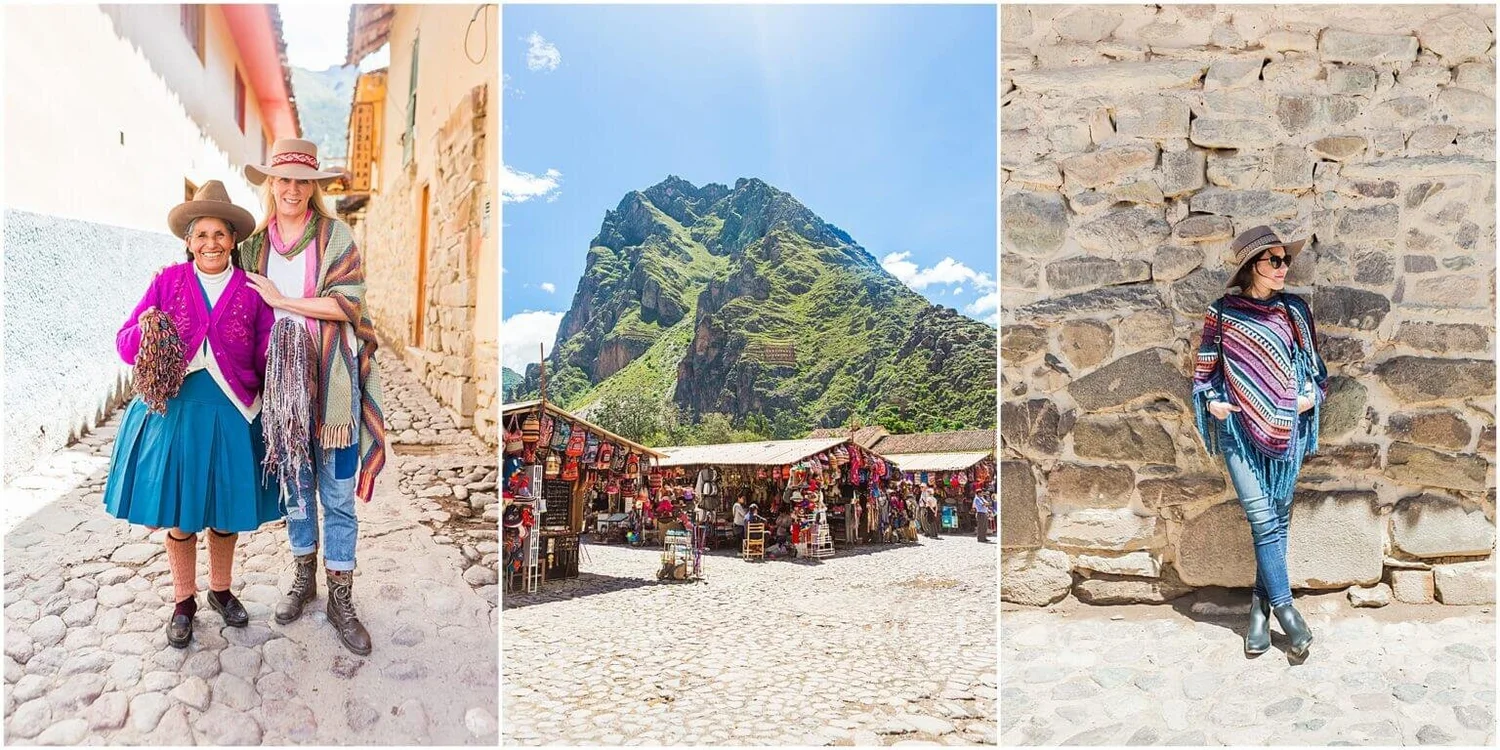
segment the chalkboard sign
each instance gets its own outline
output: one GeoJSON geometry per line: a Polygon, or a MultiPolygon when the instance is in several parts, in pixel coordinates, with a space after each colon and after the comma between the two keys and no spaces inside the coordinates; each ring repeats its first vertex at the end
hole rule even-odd
{"type": "Polygon", "coordinates": [[[571,530],[572,526],[571,516],[573,501],[573,482],[558,480],[548,480],[543,482],[543,494],[546,504],[546,512],[541,515],[541,527],[564,527],[571,530]]]}

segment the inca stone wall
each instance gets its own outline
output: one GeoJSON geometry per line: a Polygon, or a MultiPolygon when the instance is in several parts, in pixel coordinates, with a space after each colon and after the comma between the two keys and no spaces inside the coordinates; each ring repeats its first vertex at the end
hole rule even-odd
{"type": "MultiPolygon", "coordinates": [[[[420,238],[420,185],[416,184],[416,160],[407,172],[394,178],[384,195],[373,195],[355,232],[367,257],[373,321],[385,341],[402,345],[398,351],[422,383],[453,416],[459,426],[470,427],[491,445],[498,444],[496,413],[498,400],[497,347],[493,341],[476,341],[476,307],[483,232],[481,224],[485,179],[487,86],[477,86],[459,102],[435,137],[437,162],[429,183],[428,252],[422,344],[416,347],[412,334],[416,303],[420,238]]],[[[411,428],[392,421],[391,428],[400,431],[411,428]]],[[[389,159],[399,165],[399,153],[389,159]]]]}
{"type": "Polygon", "coordinates": [[[1207,305],[1223,292],[1230,238],[1257,223],[1312,240],[1293,266],[1287,288],[1310,300],[1331,379],[1321,418],[1322,450],[1307,462],[1295,495],[1288,567],[1294,589],[1375,588],[1356,593],[1413,602],[1493,602],[1495,401],[1494,362],[1495,67],[1493,6],[1003,6],[1002,213],[1003,230],[1002,598],[1041,605],[1071,594],[1094,603],[1165,601],[1202,586],[1250,587],[1255,576],[1250,531],[1218,457],[1208,457],[1194,428],[1189,379],[1207,305]]]}

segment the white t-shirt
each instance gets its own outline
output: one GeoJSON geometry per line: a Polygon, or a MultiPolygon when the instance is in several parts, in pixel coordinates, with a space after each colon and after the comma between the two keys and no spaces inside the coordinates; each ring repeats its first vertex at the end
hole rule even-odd
{"type": "MultiPolygon", "coordinates": [[[[205,369],[249,423],[253,421],[261,409],[261,398],[259,393],[249,407],[245,406],[230,387],[215,358],[211,352],[209,339],[206,334],[202,343],[188,364],[187,373],[205,369]]],[[[207,295],[210,311],[217,305],[222,296],[233,273],[233,267],[228,267],[220,273],[211,275],[198,270],[195,265],[194,272],[207,295]]]]}
{"type": "MultiPolygon", "coordinates": [[[[315,262],[316,254],[315,247],[311,245],[289,260],[275,251],[268,241],[266,245],[267,261],[266,274],[282,295],[292,298],[305,298],[309,272],[316,274],[316,269],[309,269],[309,264],[315,262]]],[[[274,312],[276,321],[289,317],[306,326],[307,318],[299,314],[276,308],[274,312]]],[[[315,332],[310,328],[310,334],[315,332]]]]}
{"type": "Polygon", "coordinates": [[[737,501],[733,507],[733,519],[734,525],[740,526],[744,526],[746,521],[746,509],[744,505],[738,502],[737,501]]]}

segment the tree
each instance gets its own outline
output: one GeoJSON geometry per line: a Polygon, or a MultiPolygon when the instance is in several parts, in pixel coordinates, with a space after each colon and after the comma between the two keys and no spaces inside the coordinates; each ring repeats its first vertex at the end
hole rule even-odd
{"type": "Polygon", "coordinates": [[[662,405],[648,395],[636,392],[622,394],[611,394],[603,397],[593,415],[591,420],[601,427],[629,440],[648,445],[656,443],[667,432],[662,405]]]}

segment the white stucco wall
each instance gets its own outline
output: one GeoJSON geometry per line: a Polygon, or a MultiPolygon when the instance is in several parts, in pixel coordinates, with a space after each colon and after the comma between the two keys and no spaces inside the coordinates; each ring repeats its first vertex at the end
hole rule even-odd
{"type": "Polygon", "coordinates": [[[261,159],[261,120],[254,90],[247,88],[245,134],[234,124],[234,66],[241,64],[222,14],[211,7],[206,14],[206,61],[200,64],[181,29],[178,6],[4,6],[4,106],[4,331],[5,480],[29,470],[38,457],[64,446],[70,437],[92,426],[121,388],[128,369],[115,355],[114,333],[142,294],[153,270],[182,259],[182,243],[168,234],[165,216],[183,197],[185,181],[223,180],[234,201],[260,217],[259,201],[241,173],[242,164],[261,159]]]}

